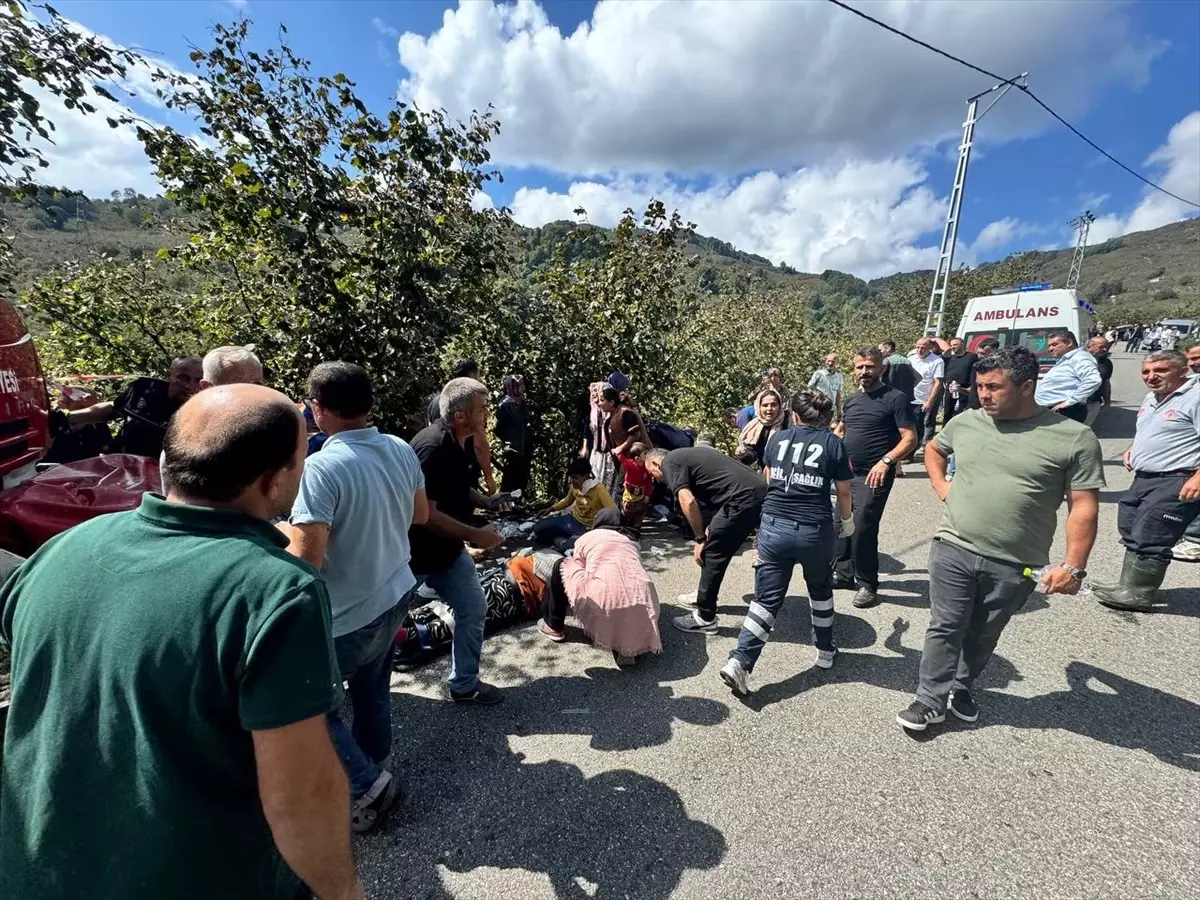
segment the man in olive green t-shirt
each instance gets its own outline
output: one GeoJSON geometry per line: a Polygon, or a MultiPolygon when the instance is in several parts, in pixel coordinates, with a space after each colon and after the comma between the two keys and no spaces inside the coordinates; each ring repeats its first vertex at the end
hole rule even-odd
{"type": "Polygon", "coordinates": [[[348,782],[330,739],[325,714],[340,703],[341,687],[332,647],[328,597],[316,572],[286,552],[286,540],[267,521],[290,508],[298,490],[307,444],[303,418],[286,397],[262,386],[234,385],[201,391],[173,416],[164,442],[169,498],[146,494],[138,510],[104,516],[76,527],[40,548],[0,589],[0,637],[11,647],[12,691],[0,778],[0,897],[47,900],[291,900],[316,894],[324,900],[362,897],[350,848],[348,782]]]}
{"type": "Polygon", "coordinates": [[[896,718],[901,726],[914,732],[944,721],[946,706],[961,720],[974,722],[979,710],[969,687],[988,662],[1004,627],[1033,591],[1036,581],[1024,576],[1024,568],[1046,568],[1039,581],[1045,593],[1075,594],[1079,590],[1096,533],[1099,489],[1105,485],[1101,447],[1089,428],[1054,411],[1040,409],[1033,397],[1038,371],[1037,361],[1027,349],[1016,345],[979,360],[974,371],[982,409],[959,413],[927,447],[925,463],[932,487],[945,504],[945,512],[934,537],[929,564],[931,614],[924,642],[916,700],[896,718]],[[1064,560],[1048,567],[1058,510],[1065,495],[1069,506],[1064,560]],[[949,454],[955,454],[958,469],[952,483],[945,478],[949,454]]]}

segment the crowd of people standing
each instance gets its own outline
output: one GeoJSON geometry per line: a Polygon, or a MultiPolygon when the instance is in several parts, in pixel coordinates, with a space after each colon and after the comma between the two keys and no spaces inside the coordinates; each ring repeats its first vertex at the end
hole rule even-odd
{"type": "MultiPolygon", "coordinates": [[[[506,538],[481,511],[499,512],[526,490],[533,451],[524,379],[506,376],[495,423],[501,481],[497,485],[488,435],[491,394],[472,360],[457,361],[411,442],[371,425],[375,390],[368,372],[349,362],[326,362],[313,368],[301,406],[263,385],[262,365],[243,348],[220,348],[201,360],[177,359],[154,415],[169,410],[140,450],[162,460],[164,495],[146,494],[137,510],[99,518],[67,532],[38,551],[0,588],[0,636],[12,649],[13,691],[0,774],[0,884],[6,896],[83,897],[102,883],[105,897],[361,897],[349,835],[373,830],[405,797],[389,763],[392,737],[390,682],[397,629],[422,585],[431,588],[455,615],[447,698],[465,709],[497,705],[505,694],[480,678],[487,600],[471,551],[496,549],[506,538]]],[[[1070,331],[1049,335],[1055,365],[1040,378],[1038,360],[1025,347],[921,338],[906,356],[888,342],[855,350],[849,379],[831,353],[802,389],[789,393],[778,368],[768,369],[745,409],[728,411],[738,448],[728,456],[707,440],[672,449],[657,446],[619,371],[592,385],[579,454],[566,471],[570,491],[533,528],[538,550],[513,572],[541,601],[540,634],[561,642],[571,612],[622,667],[660,649],[658,597],[638,553],[638,529],[659,484],[691,534],[699,579],[692,610],[671,620],[675,629],[700,638],[718,632],[718,597],[729,565],[754,536],[755,592],[719,678],[740,696],[748,693],[798,565],[805,580],[818,668],[836,665],[835,594],[846,588],[860,609],[880,602],[879,530],[895,480],[918,451],[943,512],[930,548],[930,616],[912,702],[896,716],[905,730],[921,731],[951,715],[974,722],[980,714],[974,687],[1009,621],[1034,591],[1075,595],[1084,585],[1105,477],[1099,441],[1085,423],[1092,398],[1108,402],[1107,340],[1081,348],[1070,331]],[[1063,557],[1049,556],[1062,502],[1068,506],[1063,557]]],[[[1154,351],[1140,363],[1147,392],[1125,463],[1136,475],[1120,503],[1118,527],[1127,554],[1118,583],[1092,586],[1098,601],[1119,609],[1150,610],[1172,558],[1200,513],[1200,348],[1154,351]]],[[[82,426],[113,417],[104,407],[78,417],[82,426]]]]}

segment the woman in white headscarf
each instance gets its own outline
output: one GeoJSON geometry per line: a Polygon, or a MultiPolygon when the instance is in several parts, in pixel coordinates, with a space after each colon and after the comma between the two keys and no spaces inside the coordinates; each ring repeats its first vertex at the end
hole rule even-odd
{"type": "Polygon", "coordinates": [[[765,447],[769,438],[784,426],[785,414],[783,398],[779,391],[772,387],[765,387],[755,399],[755,416],[741,431],[735,457],[758,468],[763,467],[765,447]]]}

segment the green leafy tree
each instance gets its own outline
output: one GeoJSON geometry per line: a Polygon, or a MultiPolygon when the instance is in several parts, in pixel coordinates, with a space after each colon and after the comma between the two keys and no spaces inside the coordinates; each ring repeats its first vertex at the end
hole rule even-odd
{"type": "MultiPolygon", "coordinates": [[[[67,109],[86,114],[96,113],[95,95],[115,99],[109,90],[96,82],[123,76],[139,58],[129,51],[114,48],[95,37],[79,33],[49,5],[33,5],[46,16],[44,21],[35,18],[22,0],[5,0],[0,17],[0,201],[24,195],[36,171],[50,165],[36,139],[53,143],[54,123],[47,118],[31,86],[39,87],[59,97],[67,109]]],[[[0,297],[9,295],[16,268],[12,237],[5,219],[0,214],[0,297]]],[[[60,227],[65,217],[54,216],[40,220],[51,227],[60,227]]],[[[113,128],[128,119],[108,119],[113,128]]]]}
{"type": "Polygon", "coordinates": [[[544,493],[559,490],[568,460],[579,450],[588,385],[619,369],[632,379],[631,393],[645,416],[667,417],[674,412],[680,385],[676,351],[679,334],[695,308],[695,294],[690,289],[682,246],[693,230],[675,214],[668,215],[661,201],[651,201],[640,223],[630,209],[611,233],[582,224],[559,246],[547,267],[537,273],[533,288],[510,281],[501,301],[489,313],[466,322],[451,346],[451,355],[471,356],[480,362],[491,382],[512,371],[529,376],[529,395],[536,411],[537,481],[544,493]]]}
{"type": "MultiPolygon", "coordinates": [[[[167,336],[200,335],[199,347],[235,341],[256,345],[276,384],[298,396],[312,367],[322,360],[343,359],[362,363],[373,375],[379,394],[378,417],[383,425],[397,429],[426,392],[441,381],[437,353],[462,323],[491,310],[495,280],[509,263],[507,211],[473,211],[471,201],[489,179],[487,142],[499,127],[488,113],[463,124],[397,104],[382,117],[368,110],[345,75],[316,77],[286,45],[260,53],[246,48],[248,23],[214,27],[215,46],[191,53],[199,75],[162,75],[159,90],[167,106],[195,117],[208,141],[203,146],[173,129],[141,123],[137,133],[169,194],[190,216],[194,230],[185,244],[159,252],[162,275],[139,263],[120,270],[123,277],[151,279],[154,288],[139,296],[83,276],[66,307],[52,300],[53,281],[32,293],[29,301],[42,319],[61,318],[54,335],[64,348],[54,356],[65,363],[71,358],[69,337],[83,341],[93,329],[108,328],[123,336],[128,369],[158,371],[163,343],[172,354],[183,351],[164,340],[126,335],[123,320],[164,322],[167,336]],[[182,270],[191,276],[185,297],[169,289],[170,278],[182,270]],[[72,304],[91,304],[89,316],[72,315],[72,304]]],[[[76,362],[102,363],[99,350],[91,360],[77,355],[76,362]]]]}

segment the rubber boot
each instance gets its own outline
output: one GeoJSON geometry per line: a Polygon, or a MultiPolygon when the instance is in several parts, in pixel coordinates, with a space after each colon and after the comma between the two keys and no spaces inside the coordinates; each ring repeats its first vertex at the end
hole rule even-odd
{"type": "Polygon", "coordinates": [[[1122,590],[1122,587],[1128,583],[1136,557],[1132,552],[1126,550],[1124,554],[1120,576],[1115,583],[1097,582],[1092,583],[1093,594],[1102,604],[1105,598],[1113,595],[1122,590]]]}
{"type": "Polygon", "coordinates": [[[1142,611],[1150,610],[1154,603],[1170,562],[1162,559],[1141,557],[1127,551],[1124,559],[1121,579],[1118,585],[1095,585],[1092,591],[1100,603],[1109,607],[1123,610],[1142,611]]]}

